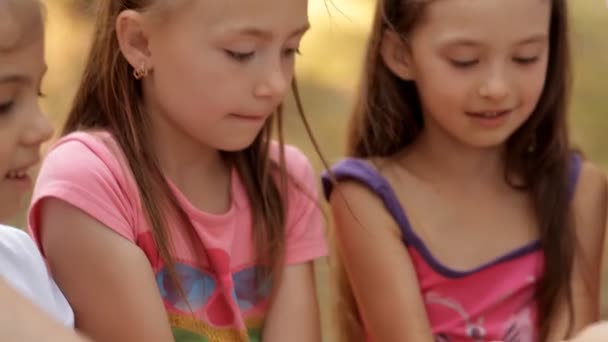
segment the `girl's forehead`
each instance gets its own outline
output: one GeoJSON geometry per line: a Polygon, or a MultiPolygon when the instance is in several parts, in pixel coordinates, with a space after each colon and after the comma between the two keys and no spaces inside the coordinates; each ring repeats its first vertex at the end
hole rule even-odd
{"type": "Polygon", "coordinates": [[[1,4],[0,6],[0,51],[8,50],[12,48],[16,43],[20,34],[21,29],[18,24],[14,17],[7,11],[3,9],[1,4]]]}
{"type": "Polygon", "coordinates": [[[29,43],[39,38],[43,35],[43,28],[41,4],[35,0],[0,0],[0,53],[4,53],[16,49],[29,43]]]}
{"type": "Polygon", "coordinates": [[[284,21],[297,21],[301,16],[307,17],[307,0],[225,0],[221,1],[213,0],[199,0],[188,2],[174,12],[173,18],[178,20],[189,18],[198,23],[197,25],[206,27],[213,26],[230,26],[242,24],[260,24],[272,26],[272,23],[284,21]]]}
{"type": "Polygon", "coordinates": [[[428,28],[438,40],[443,40],[455,36],[462,38],[494,41],[499,40],[507,40],[515,42],[529,37],[548,34],[551,11],[551,2],[546,0],[445,0],[432,2],[426,9],[426,20],[420,28],[428,28]]]}

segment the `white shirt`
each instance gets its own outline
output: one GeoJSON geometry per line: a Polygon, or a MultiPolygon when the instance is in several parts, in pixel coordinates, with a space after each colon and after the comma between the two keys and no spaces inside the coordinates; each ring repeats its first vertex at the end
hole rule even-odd
{"type": "Polygon", "coordinates": [[[0,276],[17,290],[66,326],[74,327],[74,314],[68,302],[50,275],[48,271],[44,260],[32,239],[24,232],[16,228],[0,225],[0,276]]]}

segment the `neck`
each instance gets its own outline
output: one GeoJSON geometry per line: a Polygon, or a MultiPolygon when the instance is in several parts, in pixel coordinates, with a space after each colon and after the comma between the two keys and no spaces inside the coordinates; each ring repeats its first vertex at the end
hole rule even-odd
{"type": "Polygon", "coordinates": [[[151,136],[155,154],[158,159],[159,165],[164,175],[173,181],[182,191],[201,183],[223,183],[229,175],[229,167],[221,155],[220,151],[189,136],[173,124],[158,110],[151,106],[145,106],[151,121],[151,136]]]}
{"type": "Polygon", "coordinates": [[[229,172],[229,168],[225,161],[217,150],[204,146],[198,146],[186,139],[180,140],[170,138],[163,134],[155,134],[154,141],[156,154],[163,174],[168,177],[182,189],[186,188],[191,184],[193,179],[207,180],[211,182],[221,179],[224,179],[229,172]]]}
{"type": "Polygon", "coordinates": [[[431,182],[444,181],[453,182],[467,186],[472,186],[498,182],[502,183],[504,179],[504,172],[503,145],[492,147],[474,147],[463,143],[442,132],[435,130],[424,129],[404,157],[407,161],[408,168],[418,176],[431,182]]]}

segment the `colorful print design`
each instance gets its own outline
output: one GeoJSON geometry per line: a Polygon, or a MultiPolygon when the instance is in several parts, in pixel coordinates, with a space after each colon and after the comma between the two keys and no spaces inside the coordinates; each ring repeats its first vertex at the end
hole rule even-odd
{"type": "Polygon", "coordinates": [[[261,340],[264,313],[271,287],[271,279],[261,282],[257,282],[258,268],[254,266],[247,268],[228,276],[231,280],[224,280],[224,286],[220,284],[222,277],[215,276],[213,273],[178,262],[174,268],[182,284],[183,296],[173,284],[166,268],[161,269],[156,276],[156,280],[169,315],[174,337],[176,342],[203,342],[246,341],[257,342],[261,340]]]}
{"type": "MultiPolygon", "coordinates": [[[[460,319],[463,325],[463,336],[466,336],[466,341],[479,342],[483,342],[488,340],[488,336],[487,331],[484,325],[484,316],[473,319],[464,308],[462,304],[450,298],[444,297],[434,292],[428,292],[425,297],[427,305],[437,305],[444,308],[460,319]]],[[[504,332],[501,341],[508,342],[534,342],[534,332],[533,317],[529,306],[525,308],[511,317],[504,325],[504,332]]],[[[440,333],[435,336],[435,342],[443,342],[462,341],[444,333],[440,333]]],[[[530,300],[528,304],[532,305],[534,301],[530,300]]]]}

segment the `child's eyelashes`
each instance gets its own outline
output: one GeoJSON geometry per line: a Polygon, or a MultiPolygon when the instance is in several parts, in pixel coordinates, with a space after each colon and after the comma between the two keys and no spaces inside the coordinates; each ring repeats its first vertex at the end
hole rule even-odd
{"type": "Polygon", "coordinates": [[[478,62],[478,60],[474,59],[476,60],[450,60],[450,63],[454,66],[458,68],[469,68],[476,65],[478,62]]]}
{"type": "Polygon", "coordinates": [[[520,64],[524,64],[524,65],[528,64],[532,64],[538,61],[540,57],[536,56],[532,56],[534,57],[514,57],[513,59],[516,63],[520,64]]]}
{"type": "Polygon", "coordinates": [[[298,48],[288,48],[290,49],[286,49],[285,54],[288,56],[292,56],[297,55],[301,56],[302,54],[300,49],[298,48]]]}
{"type": "MultiPolygon", "coordinates": [[[[244,52],[236,51],[228,49],[224,49],[224,52],[232,59],[238,62],[246,62],[252,59],[256,55],[255,51],[248,52],[244,52]]],[[[301,52],[299,48],[288,48],[283,51],[284,56],[288,57],[292,57],[296,55],[301,55],[301,52]]]]}
{"type": "Polygon", "coordinates": [[[0,115],[4,115],[9,113],[13,107],[14,103],[13,101],[8,101],[10,102],[6,102],[0,103],[0,115]]]}
{"type": "MultiPolygon", "coordinates": [[[[5,115],[10,113],[15,107],[16,103],[21,103],[19,102],[19,98],[12,98],[14,99],[8,101],[0,102],[0,115],[5,115]]],[[[38,98],[42,98],[46,97],[46,95],[42,90],[38,90],[36,94],[38,98]]]]}
{"type": "Polygon", "coordinates": [[[239,62],[243,62],[247,61],[252,58],[255,54],[255,52],[240,52],[227,49],[225,49],[226,54],[231,58],[239,62]]]}
{"type": "MultiPolygon", "coordinates": [[[[454,66],[458,68],[463,69],[470,68],[479,64],[479,59],[467,60],[456,60],[450,59],[449,62],[454,66]]],[[[514,62],[521,65],[527,65],[535,63],[539,60],[539,56],[534,56],[532,57],[513,57],[512,60],[514,62]]]]}

